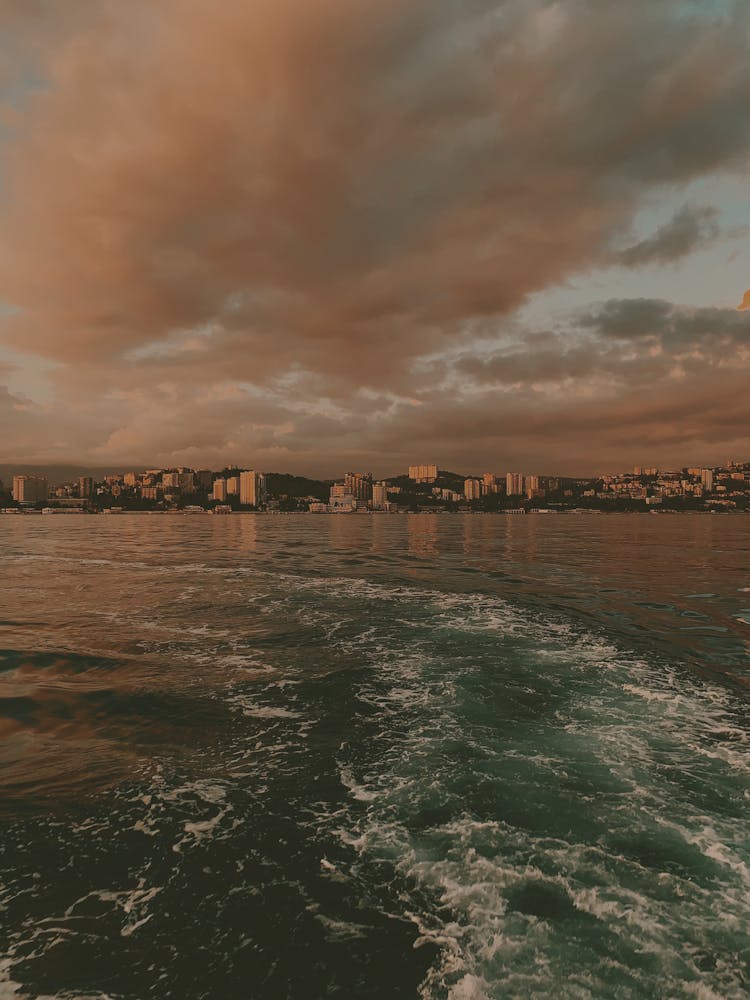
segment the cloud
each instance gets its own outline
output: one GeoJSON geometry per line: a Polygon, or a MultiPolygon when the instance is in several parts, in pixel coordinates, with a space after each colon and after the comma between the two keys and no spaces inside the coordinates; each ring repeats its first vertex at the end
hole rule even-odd
{"type": "Polygon", "coordinates": [[[738,311],[742,311],[750,309],[750,288],[745,293],[742,301],[738,307],[737,306],[738,311]]]}
{"type": "Polygon", "coordinates": [[[596,305],[582,312],[577,318],[582,328],[592,331],[599,337],[607,339],[615,338],[623,340],[651,340],[672,351],[702,346],[706,348],[723,344],[731,350],[740,345],[750,346],[750,318],[739,315],[737,310],[713,307],[687,307],[656,299],[617,299],[596,305]]]}
{"type": "Polygon", "coordinates": [[[698,249],[703,249],[719,237],[718,210],[711,206],[694,206],[686,205],[677,211],[670,221],[656,230],[653,235],[619,252],[615,258],[627,267],[640,267],[650,264],[669,264],[677,261],[698,249]]]}
{"type": "MultiPolygon", "coordinates": [[[[133,0],[129,3],[31,5],[48,25],[40,35],[19,20],[24,4],[0,4],[0,22],[15,45],[22,80],[36,79],[19,108],[8,100],[9,137],[1,148],[0,299],[15,308],[0,322],[0,336],[9,346],[57,361],[48,427],[67,431],[39,437],[36,448],[149,461],[192,452],[204,458],[256,451],[288,458],[289,468],[379,447],[376,427],[396,428],[405,448],[416,416],[434,412],[431,382],[419,383],[426,356],[461,354],[451,378],[555,389],[562,379],[592,393],[602,379],[667,378],[668,365],[611,344],[612,338],[643,340],[643,329],[660,327],[659,343],[690,337],[708,351],[710,315],[676,316],[670,304],[631,304],[581,319],[573,343],[567,332],[488,356],[480,342],[505,330],[526,298],[611,260],[611,241],[630,226],[645,197],[719,171],[739,169],[750,151],[750,64],[745,56],[750,10],[740,3],[713,19],[683,0],[592,5],[588,0],[421,0],[355,4],[347,0],[278,0],[274,3],[133,0]]],[[[713,209],[688,207],[648,239],[627,250],[632,265],[675,260],[713,236],[713,209]]],[[[718,316],[728,343],[742,344],[741,328],[718,316]]]]}

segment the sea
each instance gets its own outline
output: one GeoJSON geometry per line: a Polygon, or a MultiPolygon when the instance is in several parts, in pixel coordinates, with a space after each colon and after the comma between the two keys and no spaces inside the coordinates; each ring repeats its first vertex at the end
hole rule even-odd
{"type": "Polygon", "coordinates": [[[221,1000],[567,998],[746,998],[750,991],[750,518],[742,515],[114,515],[0,517],[0,999],[221,1000]]]}

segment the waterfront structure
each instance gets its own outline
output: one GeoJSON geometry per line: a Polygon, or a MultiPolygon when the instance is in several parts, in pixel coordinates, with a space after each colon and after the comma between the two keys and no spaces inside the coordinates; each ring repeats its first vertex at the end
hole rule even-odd
{"type": "Polygon", "coordinates": [[[330,487],[329,502],[328,506],[330,511],[336,511],[353,510],[357,504],[357,499],[347,487],[346,483],[335,483],[330,487]]]}
{"type": "Polygon", "coordinates": [[[48,498],[48,486],[47,479],[43,477],[39,477],[23,475],[13,476],[13,499],[18,503],[34,503],[44,501],[48,498]]]}
{"type": "Polygon", "coordinates": [[[437,466],[433,464],[425,464],[421,465],[415,465],[409,466],[408,474],[408,478],[418,483],[429,483],[433,482],[437,479],[438,471],[437,466]]]}
{"type": "Polygon", "coordinates": [[[266,497],[266,482],[265,477],[262,473],[252,470],[240,472],[240,503],[244,505],[249,505],[258,507],[265,503],[266,497]]]}
{"type": "Polygon", "coordinates": [[[78,490],[79,498],[86,499],[90,499],[93,495],[93,481],[92,477],[86,476],[80,476],[78,482],[78,490]]]}
{"type": "Polygon", "coordinates": [[[341,512],[352,511],[357,508],[357,500],[350,494],[343,493],[336,496],[331,496],[328,507],[331,512],[341,512]]]}
{"type": "Polygon", "coordinates": [[[227,484],[225,479],[219,478],[213,482],[212,499],[224,503],[227,498],[227,484]]]}

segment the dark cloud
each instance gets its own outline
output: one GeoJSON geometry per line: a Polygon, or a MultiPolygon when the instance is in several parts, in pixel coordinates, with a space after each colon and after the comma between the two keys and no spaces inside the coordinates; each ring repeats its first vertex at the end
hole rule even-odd
{"type": "Polygon", "coordinates": [[[698,249],[703,249],[719,236],[718,212],[714,207],[685,205],[677,211],[670,221],[657,229],[653,235],[621,251],[616,259],[627,267],[638,267],[650,264],[669,264],[679,260],[698,249]]]}
{"type": "Polygon", "coordinates": [[[628,299],[609,301],[584,312],[578,318],[581,327],[604,339],[645,340],[657,343],[671,353],[697,348],[716,349],[723,345],[732,350],[738,345],[750,345],[750,318],[739,314],[736,309],[709,307],[686,307],[655,299],[628,299]]]}

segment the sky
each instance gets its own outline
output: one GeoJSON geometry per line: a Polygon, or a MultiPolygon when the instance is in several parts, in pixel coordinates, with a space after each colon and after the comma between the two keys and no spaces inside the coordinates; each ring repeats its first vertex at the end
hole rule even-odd
{"type": "Polygon", "coordinates": [[[592,475],[636,465],[678,466],[750,459],[750,201],[747,188],[750,147],[750,4],[743,0],[332,0],[0,0],[0,463],[68,463],[124,469],[148,466],[247,467],[332,477],[352,468],[392,475],[419,461],[458,471],[592,475]]]}

